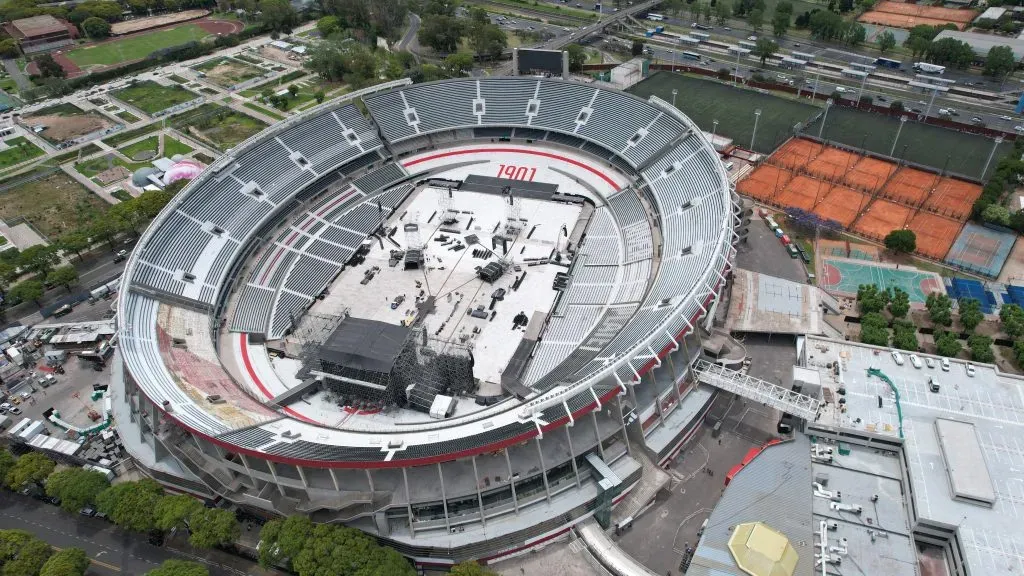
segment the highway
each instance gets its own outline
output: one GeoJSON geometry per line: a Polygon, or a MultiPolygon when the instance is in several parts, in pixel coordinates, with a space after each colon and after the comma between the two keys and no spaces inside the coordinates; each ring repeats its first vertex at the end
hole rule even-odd
{"type": "Polygon", "coordinates": [[[281,574],[276,571],[267,572],[251,561],[219,551],[187,551],[171,545],[160,547],[149,544],[145,536],[124,531],[104,520],[67,513],[55,506],[4,490],[0,494],[0,529],[20,529],[28,531],[57,548],[77,547],[85,550],[92,563],[87,574],[94,576],[111,576],[115,575],[140,576],[166,560],[173,558],[201,562],[209,569],[211,576],[235,576],[281,574]]]}

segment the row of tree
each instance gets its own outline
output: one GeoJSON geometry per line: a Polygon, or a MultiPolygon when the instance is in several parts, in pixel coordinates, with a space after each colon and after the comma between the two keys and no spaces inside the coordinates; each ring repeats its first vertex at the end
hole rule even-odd
{"type": "Polygon", "coordinates": [[[972,216],[976,219],[981,221],[1010,227],[1019,233],[1024,233],[1024,210],[1011,211],[1005,207],[1006,198],[1018,186],[1020,177],[1024,177],[1024,161],[1020,160],[1024,152],[1024,139],[1016,139],[1009,153],[999,160],[992,174],[982,189],[982,193],[975,202],[972,209],[972,216]]]}
{"type": "Polygon", "coordinates": [[[456,14],[457,6],[455,2],[445,3],[434,1],[423,6],[422,23],[416,37],[420,43],[433,49],[437,52],[446,55],[457,51],[463,38],[467,39],[475,55],[480,58],[493,60],[499,58],[507,46],[507,38],[503,29],[492,23],[486,10],[478,6],[469,7],[467,18],[461,18],[456,14]]]}

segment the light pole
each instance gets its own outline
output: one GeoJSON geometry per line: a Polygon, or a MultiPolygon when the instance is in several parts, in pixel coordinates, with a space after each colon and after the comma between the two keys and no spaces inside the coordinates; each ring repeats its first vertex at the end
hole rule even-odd
{"type": "Polygon", "coordinates": [[[713,119],[712,143],[713,145],[714,143],[714,139],[716,135],[717,131],[717,127],[719,123],[718,119],[713,119]]]}
{"type": "Polygon", "coordinates": [[[859,108],[861,98],[862,98],[865,85],[866,85],[866,81],[871,71],[875,69],[872,67],[864,66],[864,74],[858,95],[857,100],[858,106],[859,108]]]}
{"type": "Polygon", "coordinates": [[[678,89],[672,89],[672,106],[676,108],[676,98],[678,93],[678,89]]]}
{"type": "Polygon", "coordinates": [[[830,108],[833,104],[833,100],[830,98],[826,100],[826,105],[821,125],[819,128],[819,133],[818,137],[821,138],[825,124],[827,120],[827,114],[830,108]]]}
{"type": "Polygon", "coordinates": [[[938,87],[932,89],[932,93],[931,97],[929,101],[928,107],[925,113],[925,117],[928,117],[933,106],[934,101],[938,92],[938,87]]]}
{"type": "Polygon", "coordinates": [[[819,85],[821,69],[819,68],[817,71],[813,90],[811,99],[813,103],[813,101],[816,97],[819,85]]]}
{"type": "Polygon", "coordinates": [[[760,108],[754,110],[755,119],[752,137],[750,148],[751,151],[754,151],[754,146],[758,124],[759,118],[762,112],[760,108]]]}
{"type": "Polygon", "coordinates": [[[984,179],[991,161],[993,157],[998,146],[1003,142],[1003,136],[999,136],[994,139],[994,145],[992,149],[984,167],[981,175],[982,179],[984,179]]]}
{"type": "Polygon", "coordinates": [[[907,121],[908,117],[905,115],[901,115],[900,120],[899,118],[900,123],[894,140],[891,149],[890,154],[890,158],[894,155],[895,148],[898,142],[903,125],[907,121]]]}

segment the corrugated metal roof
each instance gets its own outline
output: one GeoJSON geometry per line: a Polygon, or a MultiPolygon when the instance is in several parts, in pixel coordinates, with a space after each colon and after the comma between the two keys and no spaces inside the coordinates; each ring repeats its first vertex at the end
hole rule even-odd
{"type": "Polygon", "coordinates": [[[769,447],[750,463],[734,478],[713,510],[693,558],[687,576],[746,576],[733,559],[727,545],[736,525],[749,522],[761,522],[787,537],[798,555],[794,575],[809,575],[813,572],[812,479],[810,459],[810,442],[806,436],[798,433],[794,440],[769,447]]]}

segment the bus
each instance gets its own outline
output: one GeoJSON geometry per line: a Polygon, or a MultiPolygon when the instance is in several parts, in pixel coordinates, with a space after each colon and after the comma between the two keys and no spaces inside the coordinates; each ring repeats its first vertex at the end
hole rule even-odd
{"type": "Polygon", "coordinates": [[[946,67],[923,62],[918,62],[913,64],[913,69],[918,72],[928,74],[935,74],[940,75],[944,73],[946,67]]]}
{"type": "Polygon", "coordinates": [[[902,62],[898,60],[883,58],[880,57],[875,60],[875,65],[887,68],[894,69],[900,69],[902,66],[902,62]]]}
{"type": "Polygon", "coordinates": [[[661,21],[665,20],[665,16],[660,14],[654,13],[648,13],[646,18],[649,20],[654,21],[661,21]]]}
{"type": "Polygon", "coordinates": [[[701,55],[697,53],[686,51],[680,53],[682,59],[688,60],[699,61],[702,59],[701,55]]]}
{"type": "Polygon", "coordinates": [[[743,40],[738,42],[738,43],[740,47],[752,50],[756,48],[756,44],[753,42],[745,40],[743,40]]]}

